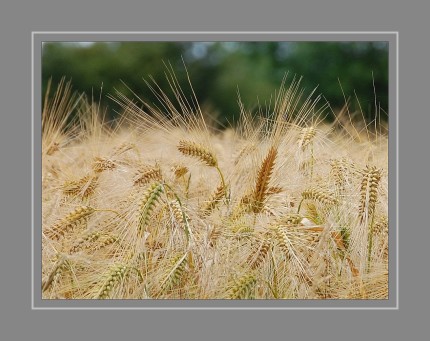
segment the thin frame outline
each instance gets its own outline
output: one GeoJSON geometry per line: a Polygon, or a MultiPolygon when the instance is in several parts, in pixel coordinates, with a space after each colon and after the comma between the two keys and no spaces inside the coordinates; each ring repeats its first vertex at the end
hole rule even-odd
{"type": "MultiPolygon", "coordinates": [[[[399,31],[393,31],[229,31],[141,31],[31,31],[31,139],[32,143],[31,158],[31,247],[31,310],[38,310],[165,310],[399,310],[399,230],[398,224],[399,220],[398,208],[399,204],[398,186],[399,168],[399,93],[399,31]],[[138,307],[107,306],[91,307],[80,306],[73,307],[35,306],[34,287],[34,267],[35,263],[34,256],[34,233],[35,229],[34,218],[34,189],[35,183],[34,179],[35,133],[34,125],[35,111],[35,38],[39,35],[76,35],[100,35],[139,36],[166,35],[170,36],[183,35],[197,36],[202,35],[206,37],[212,35],[241,35],[245,36],[266,35],[351,35],[394,35],[395,39],[395,111],[395,191],[395,229],[396,233],[395,254],[396,263],[395,268],[396,291],[395,306],[381,307],[355,307],[351,306],[317,307],[298,306],[284,307],[257,307],[253,306],[233,307],[228,306],[222,307],[138,307]]],[[[372,300],[323,300],[323,302],[358,301],[374,301],[372,300]]],[[[138,39],[117,40],[118,41],[155,41],[138,39]]],[[[204,41],[223,41],[226,39],[204,39],[204,41]]],[[[86,41],[81,39],[75,40],[60,40],[51,40],[52,41],[86,41]]],[[[92,39],[89,41],[115,41],[102,39],[92,39]]],[[[124,302],[137,300],[110,300],[124,302]]],[[[199,41],[195,39],[184,39],[184,41],[199,41]]],[[[390,129],[388,138],[392,138],[392,130],[390,129]]],[[[322,41],[346,41],[337,39],[329,40],[322,41]]],[[[191,300],[210,302],[214,300],[191,300]]],[[[313,39],[297,41],[313,41],[313,39]]],[[[158,41],[173,41],[171,40],[154,40],[158,41]]],[[[389,63],[393,57],[389,55],[389,63]]],[[[356,41],[370,41],[365,39],[356,41]]],[[[52,302],[61,300],[48,300],[52,302]]],[[[389,240],[389,245],[394,244],[389,240]]],[[[389,65],[389,76],[391,69],[389,65]]],[[[271,301],[269,300],[257,300],[261,301],[271,301]]],[[[290,300],[296,302],[301,300],[290,300]]],[[[303,300],[308,302],[314,300],[303,300]]],[[[393,94],[391,90],[389,96],[393,94]]]]}

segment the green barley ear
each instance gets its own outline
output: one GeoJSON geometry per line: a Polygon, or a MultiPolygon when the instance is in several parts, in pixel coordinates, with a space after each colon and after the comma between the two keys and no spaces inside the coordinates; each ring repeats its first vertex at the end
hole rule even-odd
{"type": "Polygon", "coordinates": [[[163,184],[159,183],[153,183],[150,187],[145,193],[140,201],[139,205],[139,209],[138,226],[139,233],[142,233],[149,222],[150,217],[153,210],[158,202],[163,191],[163,184]]]}
{"type": "Polygon", "coordinates": [[[360,197],[359,212],[360,222],[362,223],[366,220],[372,217],[374,212],[378,196],[378,188],[381,178],[381,171],[374,166],[372,167],[366,166],[363,172],[362,183],[361,181],[360,197]]]}
{"type": "Polygon", "coordinates": [[[175,287],[179,286],[185,274],[188,261],[187,256],[188,256],[188,252],[183,255],[174,257],[171,262],[173,266],[165,278],[161,285],[162,290],[163,292],[174,289],[175,287]]]}
{"type": "Polygon", "coordinates": [[[226,233],[227,236],[233,237],[237,239],[248,238],[252,236],[254,232],[254,227],[247,222],[243,219],[236,219],[238,220],[233,220],[228,222],[229,232],[226,233]]]}
{"type": "Polygon", "coordinates": [[[99,291],[97,298],[102,299],[107,299],[111,297],[112,292],[118,283],[122,281],[128,274],[129,270],[129,268],[123,265],[115,265],[110,269],[102,286],[99,291]]]}
{"type": "Polygon", "coordinates": [[[317,207],[313,202],[310,202],[305,205],[306,211],[306,218],[307,218],[316,225],[320,225],[325,223],[325,217],[321,215],[317,207]]]}
{"type": "Polygon", "coordinates": [[[255,274],[251,273],[245,275],[241,277],[237,280],[233,281],[232,285],[228,293],[228,298],[233,299],[255,299],[255,291],[256,279],[255,274]]]}

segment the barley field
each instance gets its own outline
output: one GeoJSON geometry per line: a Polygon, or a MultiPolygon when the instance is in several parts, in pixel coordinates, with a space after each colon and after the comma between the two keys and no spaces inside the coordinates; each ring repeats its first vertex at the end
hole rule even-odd
{"type": "Polygon", "coordinates": [[[99,102],[74,93],[71,84],[63,81],[47,90],[53,97],[44,97],[42,116],[42,298],[47,299],[388,299],[388,127],[377,120],[365,125],[362,113],[350,113],[347,106],[335,113],[336,120],[328,124],[324,119],[330,108],[316,92],[307,93],[300,87],[300,78],[287,75],[269,105],[255,114],[239,99],[240,120],[235,126],[219,129],[205,108],[199,106],[197,96],[187,98],[182,89],[190,84],[178,84],[173,72],[167,72],[173,96],[169,96],[153,83],[148,90],[158,94],[160,105],[156,106],[128,98],[120,93],[110,96],[110,100],[121,105],[120,118],[113,124],[104,120],[104,110],[99,102]]]}

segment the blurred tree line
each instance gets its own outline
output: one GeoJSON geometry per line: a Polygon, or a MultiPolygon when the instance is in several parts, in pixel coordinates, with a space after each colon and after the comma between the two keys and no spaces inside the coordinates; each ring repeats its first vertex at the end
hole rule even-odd
{"type": "MultiPolygon", "coordinates": [[[[246,109],[255,110],[268,104],[281,84],[284,75],[288,72],[287,85],[294,75],[303,76],[301,86],[306,89],[305,96],[318,86],[317,93],[323,95],[334,111],[339,110],[345,103],[345,98],[351,98],[350,110],[362,110],[368,121],[372,120],[376,111],[375,104],[382,109],[383,120],[387,120],[385,114],[388,110],[388,43],[384,42],[122,42],[68,43],[51,42],[43,44],[42,57],[42,94],[46,91],[48,80],[52,77],[53,85],[57,84],[63,76],[72,82],[74,90],[84,93],[98,101],[102,87],[102,104],[107,105],[109,118],[114,118],[120,109],[113,101],[107,100],[106,95],[115,95],[115,89],[135,99],[130,89],[137,95],[148,102],[160,105],[143,80],[152,76],[164,92],[169,93],[169,85],[165,77],[166,68],[164,63],[171,65],[187,96],[191,96],[184,67],[185,63],[194,89],[200,104],[212,112],[222,124],[233,123],[239,114],[238,92],[246,109]]],[[[329,114],[328,119],[334,118],[329,114]]]]}

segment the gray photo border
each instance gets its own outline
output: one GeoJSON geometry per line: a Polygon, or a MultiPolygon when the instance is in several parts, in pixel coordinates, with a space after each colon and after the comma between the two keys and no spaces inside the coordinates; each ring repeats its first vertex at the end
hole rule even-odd
{"type": "Polygon", "coordinates": [[[398,32],[393,31],[385,32],[237,32],[93,32],[77,32],[33,31],[31,35],[32,51],[32,72],[31,76],[32,90],[32,141],[33,145],[31,159],[32,177],[32,204],[31,211],[32,259],[31,263],[32,279],[31,306],[32,310],[73,310],[77,309],[94,310],[258,310],[399,310],[398,282],[399,284],[398,254],[399,249],[398,232],[398,114],[398,32]],[[389,234],[389,300],[254,300],[250,301],[212,300],[51,300],[43,300],[37,283],[41,283],[41,244],[41,200],[41,181],[41,158],[36,156],[41,155],[41,110],[42,106],[41,79],[41,49],[43,41],[178,41],[176,40],[189,41],[389,41],[389,111],[390,115],[389,126],[389,211],[390,231],[396,231],[389,234]]]}

